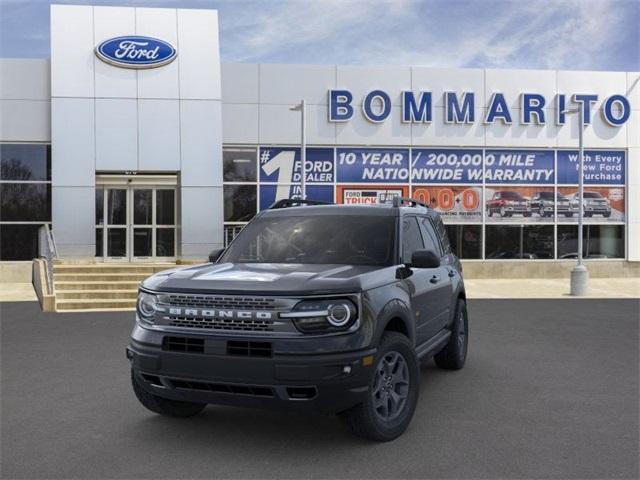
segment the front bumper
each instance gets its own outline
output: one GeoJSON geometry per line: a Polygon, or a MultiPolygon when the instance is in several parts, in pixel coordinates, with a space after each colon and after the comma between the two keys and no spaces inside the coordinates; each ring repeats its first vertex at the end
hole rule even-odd
{"type": "Polygon", "coordinates": [[[595,205],[597,206],[586,206],[585,209],[585,213],[598,214],[607,215],[611,213],[611,208],[603,205],[604,206],[599,206],[595,205]]]}
{"type": "MultiPolygon", "coordinates": [[[[265,408],[276,408],[323,413],[335,413],[348,409],[364,400],[372,373],[371,363],[362,359],[375,354],[375,349],[334,353],[289,355],[280,353],[275,348],[269,357],[230,355],[227,341],[254,341],[264,342],[266,338],[257,338],[198,335],[198,340],[204,340],[202,351],[169,351],[160,337],[176,335],[172,333],[163,334],[153,331],[153,344],[136,340],[136,331],[140,335],[141,328],[137,326],[127,349],[127,356],[141,386],[155,395],[169,399],[203,403],[265,408]]],[[[150,335],[142,335],[144,341],[150,335]]],[[[181,335],[186,338],[195,336],[181,335]]]]}

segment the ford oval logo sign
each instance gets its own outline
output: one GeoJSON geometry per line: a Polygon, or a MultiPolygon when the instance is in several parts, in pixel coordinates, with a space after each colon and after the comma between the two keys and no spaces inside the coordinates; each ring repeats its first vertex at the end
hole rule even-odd
{"type": "Polygon", "coordinates": [[[142,36],[123,36],[106,40],[99,44],[95,49],[96,56],[106,63],[120,67],[138,69],[159,67],[167,64],[174,60],[177,55],[176,49],[170,44],[162,40],[154,38],[142,36]]]}

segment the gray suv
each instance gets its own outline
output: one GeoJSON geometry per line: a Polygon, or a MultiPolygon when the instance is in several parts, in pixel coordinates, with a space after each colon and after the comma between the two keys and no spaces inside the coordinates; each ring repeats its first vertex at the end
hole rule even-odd
{"type": "Polygon", "coordinates": [[[438,214],[415,200],[395,198],[393,204],[373,206],[321,205],[314,201],[284,200],[259,213],[224,251],[211,252],[210,263],[158,273],[143,281],[138,297],[136,321],[127,350],[134,392],[141,403],[151,411],[164,415],[186,417],[199,413],[209,403],[337,414],[357,434],[380,442],[394,439],[406,429],[416,408],[420,382],[419,361],[434,357],[436,365],[445,369],[462,369],[467,355],[468,322],[461,263],[451,251],[444,226],[438,214]]]}

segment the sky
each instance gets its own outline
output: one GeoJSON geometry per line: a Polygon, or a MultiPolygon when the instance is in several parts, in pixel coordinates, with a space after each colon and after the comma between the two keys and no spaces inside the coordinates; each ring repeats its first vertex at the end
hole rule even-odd
{"type": "Polygon", "coordinates": [[[45,58],[49,56],[49,3],[195,8],[214,8],[219,10],[221,55],[223,62],[337,64],[382,64],[457,67],[599,70],[640,71],[640,0],[314,0],[55,0],[0,0],[0,57],[45,58]]]}

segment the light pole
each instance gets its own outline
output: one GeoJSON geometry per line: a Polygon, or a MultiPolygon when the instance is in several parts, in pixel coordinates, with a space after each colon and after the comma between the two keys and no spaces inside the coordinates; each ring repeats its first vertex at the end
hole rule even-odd
{"type": "Polygon", "coordinates": [[[571,296],[582,296],[586,295],[588,288],[588,279],[589,275],[588,270],[583,262],[583,229],[584,207],[583,201],[584,193],[584,147],[583,143],[584,123],[584,101],[579,108],[564,111],[563,113],[579,113],[579,132],[578,136],[579,142],[579,161],[578,170],[579,188],[578,195],[579,199],[578,226],[578,241],[577,264],[571,271],[570,292],[571,296]]]}
{"type": "Polygon", "coordinates": [[[301,195],[302,199],[306,199],[306,122],[305,101],[303,98],[300,103],[289,108],[292,111],[301,111],[301,183],[300,181],[301,189],[301,195]]]}

